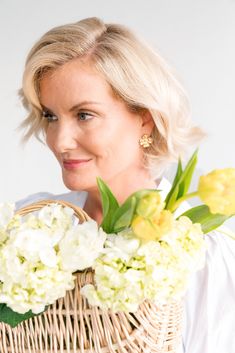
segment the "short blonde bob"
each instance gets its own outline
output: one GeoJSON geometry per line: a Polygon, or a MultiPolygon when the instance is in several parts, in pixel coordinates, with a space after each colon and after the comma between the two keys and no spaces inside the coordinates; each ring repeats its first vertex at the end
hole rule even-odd
{"type": "Polygon", "coordinates": [[[154,177],[159,177],[169,163],[177,160],[180,155],[182,156],[189,146],[200,140],[204,135],[200,128],[192,126],[187,95],[170,68],[162,57],[126,27],[119,24],[106,24],[100,18],[93,17],[84,19],[78,22],[57,27],[45,33],[32,48],[27,58],[23,78],[23,84],[20,93],[24,106],[29,112],[28,116],[23,122],[21,127],[25,128],[24,141],[34,135],[41,141],[40,135],[41,131],[45,138],[46,126],[45,119],[42,119],[42,109],[39,98],[39,84],[44,75],[71,60],[77,58],[88,58],[97,70],[106,80],[110,85],[114,94],[125,102],[130,109],[137,112],[146,110],[150,112],[155,123],[155,127],[152,133],[153,143],[151,147],[146,149],[145,156],[146,165],[154,177]]]}

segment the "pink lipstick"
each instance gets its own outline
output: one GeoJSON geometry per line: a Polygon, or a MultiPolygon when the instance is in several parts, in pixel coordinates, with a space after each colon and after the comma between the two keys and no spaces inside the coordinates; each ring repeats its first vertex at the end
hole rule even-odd
{"type": "Polygon", "coordinates": [[[63,167],[68,170],[71,170],[79,168],[87,164],[91,159],[65,159],[67,160],[63,160],[63,167]]]}

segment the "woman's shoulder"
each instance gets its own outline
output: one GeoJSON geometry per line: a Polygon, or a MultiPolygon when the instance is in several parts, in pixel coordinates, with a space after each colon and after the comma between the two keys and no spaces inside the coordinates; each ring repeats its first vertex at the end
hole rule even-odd
{"type": "Polygon", "coordinates": [[[70,202],[82,208],[84,205],[87,196],[87,192],[83,191],[71,191],[65,193],[59,194],[55,194],[48,192],[39,192],[31,194],[26,197],[15,202],[15,206],[16,210],[24,207],[36,202],[48,199],[53,200],[60,200],[70,202]]]}
{"type": "Polygon", "coordinates": [[[234,270],[235,266],[235,239],[231,238],[232,232],[225,227],[221,228],[206,235],[205,236],[207,247],[206,263],[203,268],[192,276],[185,299],[185,317],[184,338],[185,352],[196,353],[206,352],[207,353],[215,353],[220,352],[235,353],[235,338],[233,334],[233,330],[235,326],[235,274],[234,270]]]}

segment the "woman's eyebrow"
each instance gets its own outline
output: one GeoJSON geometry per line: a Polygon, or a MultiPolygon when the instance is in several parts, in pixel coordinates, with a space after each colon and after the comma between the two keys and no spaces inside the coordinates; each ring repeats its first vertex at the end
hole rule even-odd
{"type": "MultiPolygon", "coordinates": [[[[82,105],[89,104],[95,104],[99,105],[102,104],[98,102],[85,100],[86,101],[79,102],[81,103],[76,104],[69,109],[69,112],[72,112],[76,110],[82,106],[82,105]]],[[[47,108],[45,105],[41,104],[43,110],[47,111],[51,113],[53,113],[51,109],[47,108]]]]}
{"type": "Polygon", "coordinates": [[[95,104],[100,105],[101,103],[94,101],[90,101],[84,100],[86,101],[83,101],[71,107],[69,111],[71,112],[78,109],[79,108],[83,105],[88,104],[95,104]]]}

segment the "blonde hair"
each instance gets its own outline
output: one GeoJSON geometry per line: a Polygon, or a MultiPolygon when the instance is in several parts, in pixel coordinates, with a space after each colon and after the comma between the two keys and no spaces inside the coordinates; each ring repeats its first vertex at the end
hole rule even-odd
{"type": "Polygon", "coordinates": [[[23,84],[20,93],[24,106],[29,112],[28,116],[20,126],[27,129],[24,135],[24,141],[33,135],[40,139],[40,133],[45,132],[46,126],[45,119],[42,119],[42,109],[39,98],[39,87],[40,81],[47,72],[54,70],[72,59],[86,57],[91,61],[96,69],[108,82],[116,96],[122,99],[132,111],[149,110],[156,125],[152,133],[153,143],[150,148],[146,149],[145,156],[146,164],[154,177],[159,177],[169,163],[177,160],[179,156],[184,154],[188,147],[201,139],[204,135],[200,128],[192,126],[190,115],[190,110],[187,95],[170,68],[163,58],[125,26],[118,24],[107,24],[96,17],[92,17],[73,23],[51,29],[33,46],[27,58],[23,78],[23,84]]]}

